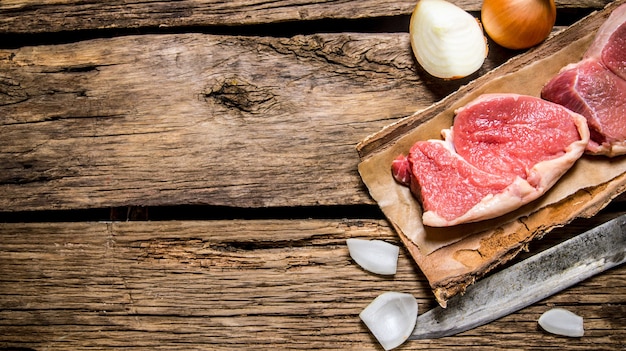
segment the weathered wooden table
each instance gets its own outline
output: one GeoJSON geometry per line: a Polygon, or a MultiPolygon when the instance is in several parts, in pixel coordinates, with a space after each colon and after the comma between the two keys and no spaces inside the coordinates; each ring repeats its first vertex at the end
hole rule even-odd
{"type": "MultiPolygon", "coordinates": [[[[405,251],[401,250],[398,273],[391,279],[369,274],[351,262],[345,244],[346,238],[377,238],[401,245],[358,177],[356,144],[370,134],[433,103],[520,53],[492,46],[487,62],[477,74],[459,81],[446,82],[430,78],[414,62],[408,40],[408,22],[415,0],[305,1],[8,1],[0,2],[0,350],[162,349],[166,350],[301,349],[381,350],[357,315],[377,295],[387,290],[413,293],[422,312],[436,305],[427,281],[405,251]]],[[[595,277],[500,320],[453,337],[405,343],[400,349],[626,349],[626,266],[595,277]],[[577,340],[542,333],[535,320],[552,306],[563,306],[585,317],[586,336],[577,340]]],[[[577,220],[531,246],[531,253],[619,214],[625,208],[622,196],[592,219],[577,220]]],[[[557,2],[559,13],[556,31],[605,6],[608,0],[566,0],[557,2]]],[[[462,0],[453,2],[478,16],[480,0],[462,0]]]]}

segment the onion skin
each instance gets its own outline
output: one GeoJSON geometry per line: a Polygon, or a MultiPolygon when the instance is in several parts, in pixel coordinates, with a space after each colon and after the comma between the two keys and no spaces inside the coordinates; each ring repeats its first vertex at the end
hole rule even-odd
{"type": "Polygon", "coordinates": [[[486,33],[494,42],[506,48],[518,50],[532,47],[540,43],[545,40],[552,30],[556,19],[556,8],[554,0],[484,0],[481,10],[481,20],[486,33]]]}
{"type": "Polygon", "coordinates": [[[538,321],[539,325],[546,331],[553,334],[571,337],[580,337],[584,336],[583,318],[567,310],[560,308],[554,308],[542,314],[538,321]]]}
{"type": "Polygon", "coordinates": [[[418,313],[418,307],[417,300],[410,294],[391,291],[383,293],[374,299],[359,315],[361,319],[386,351],[391,350],[399,346],[407,340],[410,336],[415,327],[418,313]]]}
{"type": "Polygon", "coordinates": [[[360,266],[364,269],[375,274],[388,275],[392,275],[396,273],[399,250],[398,246],[379,240],[369,240],[350,238],[346,240],[351,258],[360,266]]]}

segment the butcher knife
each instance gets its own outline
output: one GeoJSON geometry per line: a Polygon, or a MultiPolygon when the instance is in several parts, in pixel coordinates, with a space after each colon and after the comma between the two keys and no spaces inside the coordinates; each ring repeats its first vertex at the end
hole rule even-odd
{"type": "Polygon", "coordinates": [[[455,296],[448,301],[447,308],[437,307],[418,316],[415,329],[409,339],[432,339],[454,335],[488,323],[528,306],[599,273],[626,262],[626,213],[618,217],[574,237],[481,280],[468,287],[465,294],[455,296]]]}

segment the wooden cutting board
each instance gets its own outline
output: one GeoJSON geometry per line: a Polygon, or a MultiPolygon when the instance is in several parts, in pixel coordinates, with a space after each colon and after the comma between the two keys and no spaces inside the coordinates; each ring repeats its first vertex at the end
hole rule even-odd
{"type": "Polygon", "coordinates": [[[360,157],[359,172],[365,184],[429,281],[438,302],[445,307],[448,298],[464,291],[466,287],[497,266],[509,260],[525,249],[530,241],[541,237],[556,227],[565,225],[577,217],[591,217],[626,189],[626,157],[609,158],[585,156],[542,198],[509,214],[492,220],[446,228],[429,228],[422,225],[420,219],[421,207],[406,187],[396,184],[390,172],[391,161],[399,154],[406,154],[415,141],[439,137],[440,130],[452,124],[455,109],[464,105],[483,93],[515,93],[538,96],[543,85],[565,65],[579,61],[594,37],[596,31],[614,9],[625,2],[617,1],[594,13],[545,41],[542,45],[513,59],[428,108],[387,127],[359,143],[357,147],[360,157]]]}

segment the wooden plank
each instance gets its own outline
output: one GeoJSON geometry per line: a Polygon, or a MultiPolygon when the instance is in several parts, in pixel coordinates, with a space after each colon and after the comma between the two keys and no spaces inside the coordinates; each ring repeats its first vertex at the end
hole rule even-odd
{"type": "Polygon", "coordinates": [[[440,99],[454,89],[506,60],[511,54],[494,50],[480,72],[466,79],[452,82],[429,78],[417,68],[409,48],[408,33],[387,34],[325,34],[287,38],[218,36],[199,34],[146,35],[84,41],[72,44],[26,47],[0,51],[0,198],[0,211],[58,209],[142,205],[206,204],[245,207],[372,204],[357,174],[358,156],[354,147],[362,139],[386,125],[440,99]]]}
{"type": "MultiPolygon", "coordinates": [[[[358,317],[358,313],[377,295],[388,290],[408,292],[415,296],[422,312],[435,305],[425,279],[402,248],[397,273],[393,278],[368,274],[352,262],[344,245],[347,238],[381,239],[400,245],[397,237],[383,220],[263,220],[254,221],[59,223],[5,223],[0,225],[0,347],[65,350],[132,348],[139,350],[226,350],[234,348],[256,350],[260,348],[370,350],[380,349],[358,317]]],[[[490,324],[454,337],[406,343],[402,350],[447,349],[476,350],[519,349],[586,349],[591,345],[605,349],[618,349],[626,343],[626,280],[626,266],[595,277],[543,301],[490,324]],[[535,323],[541,313],[554,306],[565,307],[585,317],[586,337],[566,340],[541,332],[535,323]]],[[[569,226],[546,237],[546,243],[600,222],[611,214],[569,226]]]]}
{"type": "MultiPolygon", "coordinates": [[[[99,29],[156,27],[213,26],[249,25],[293,21],[307,21],[323,19],[351,19],[405,15],[409,15],[415,6],[416,0],[364,0],[342,1],[246,1],[242,0],[230,1],[204,0],[162,1],[143,0],[133,1],[91,1],[67,0],[45,1],[23,0],[0,1],[0,33],[33,33],[99,29]]],[[[556,5],[561,9],[572,8],[601,8],[611,1],[605,0],[559,0],[556,5]]],[[[468,11],[479,11],[482,2],[478,0],[451,0],[457,5],[468,11]]]]}

